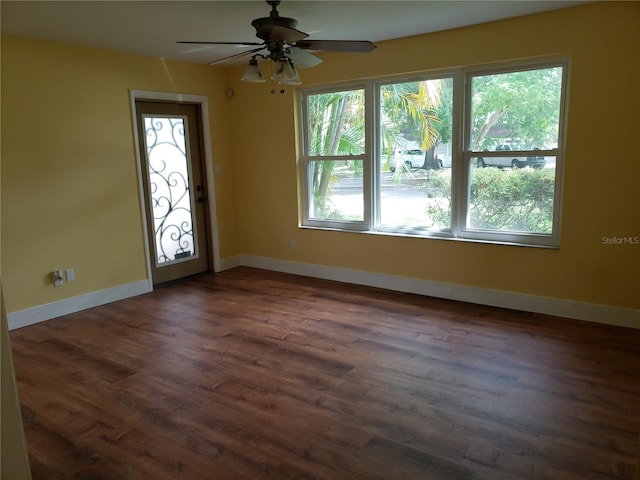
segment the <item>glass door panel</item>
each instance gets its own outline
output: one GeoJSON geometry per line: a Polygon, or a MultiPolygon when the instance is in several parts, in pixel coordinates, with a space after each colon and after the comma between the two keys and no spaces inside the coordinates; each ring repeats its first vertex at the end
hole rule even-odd
{"type": "Polygon", "coordinates": [[[155,243],[155,261],[157,267],[198,255],[194,241],[194,231],[192,183],[185,137],[188,131],[187,117],[166,117],[144,116],[145,142],[148,160],[148,168],[149,190],[151,198],[153,228],[155,243]]]}

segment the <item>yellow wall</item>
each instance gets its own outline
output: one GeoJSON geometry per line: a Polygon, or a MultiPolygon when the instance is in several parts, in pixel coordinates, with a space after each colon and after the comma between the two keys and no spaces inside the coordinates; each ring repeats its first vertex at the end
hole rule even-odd
{"type": "Polygon", "coordinates": [[[226,173],[216,177],[221,257],[226,258],[241,254],[331,266],[626,308],[640,308],[640,247],[602,245],[602,236],[640,236],[638,137],[640,104],[638,95],[640,4],[605,2],[495,23],[380,43],[374,54],[326,54],[323,65],[299,72],[305,85],[567,52],[572,59],[561,249],[554,250],[461,242],[298,229],[294,102],[293,91],[271,96],[269,83],[261,85],[241,83],[242,67],[222,69],[12,37],[2,39],[2,266],[6,301],[10,312],[146,278],[128,89],[138,89],[200,94],[209,96],[214,163],[223,163],[226,173]],[[77,281],[55,290],[50,284],[49,271],[69,267],[76,268],[77,281]],[[230,86],[236,95],[228,100],[223,93],[230,86]],[[296,238],[297,250],[290,249],[290,240],[296,238]]]}
{"type": "Polygon", "coordinates": [[[214,163],[225,165],[225,174],[216,176],[216,192],[220,210],[219,221],[223,256],[235,255],[232,168],[228,138],[229,100],[225,97],[226,71],[219,68],[109,52],[93,49],[13,37],[2,37],[2,240],[5,295],[9,312],[134,282],[147,277],[145,261],[129,91],[133,89],[206,95],[209,101],[214,163]],[[75,268],[76,280],[59,288],[52,288],[51,273],[56,268],[75,268]]]}
{"type": "MultiPolygon", "coordinates": [[[[291,95],[269,95],[270,85],[245,85],[237,81],[232,116],[232,136],[237,155],[239,221],[239,237],[242,252],[246,254],[516,292],[561,299],[636,309],[640,307],[640,245],[603,245],[602,236],[640,236],[640,202],[638,183],[640,172],[638,133],[640,129],[639,100],[640,2],[595,4],[466,28],[381,43],[376,51],[368,55],[326,53],[326,62],[315,68],[299,70],[303,82],[308,85],[440,68],[562,53],[572,57],[561,249],[554,250],[447,241],[297,229],[296,206],[293,104],[291,95]],[[297,238],[297,250],[289,249],[292,238],[297,238]]],[[[240,78],[242,69],[238,67],[234,78],[240,78]]]]}

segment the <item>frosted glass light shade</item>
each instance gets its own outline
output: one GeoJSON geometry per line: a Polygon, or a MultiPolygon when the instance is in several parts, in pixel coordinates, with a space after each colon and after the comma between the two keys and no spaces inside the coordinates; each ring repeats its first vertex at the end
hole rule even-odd
{"type": "Polygon", "coordinates": [[[278,84],[285,85],[301,85],[302,83],[298,75],[296,70],[292,68],[293,74],[290,78],[279,80],[278,84]]]}
{"type": "Polygon", "coordinates": [[[275,82],[276,81],[281,84],[286,85],[300,85],[301,83],[297,73],[292,65],[287,58],[283,58],[278,61],[276,66],[276,70],[272,78],[275,82]]]}
{"type": "Polygon", "coordinates": [[[247,68],[241,80],[246,82],[255,83],[264,83],[265,79],[262,76],[261,71],[259,67],[256,59],[251,59],[247,68]]]}

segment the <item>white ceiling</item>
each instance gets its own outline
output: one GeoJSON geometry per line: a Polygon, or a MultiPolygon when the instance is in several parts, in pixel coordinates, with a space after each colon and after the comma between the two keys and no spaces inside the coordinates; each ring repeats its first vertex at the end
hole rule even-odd
{"type": "MultiPolygon", "coordinates": [[[[250,23],[254,18],[269,16],[270,7],[263,1],[91,1],[23,1],[1,0],[0,23],[2,33],[89,46],[111,50],[199,63],[208,63],[250,49],[234,46],[178,45],[177,40],[259,42],[250,23]]],[[[339,1],[283,0],[278,8],[280,15],[298,19],[298,29],[309,34],[309,39],[338,40],[369,40],[374,42],[443,30],[587,3],[582,1],[549,0],[539,1],[517,0],[505,1],[436,1],[424,0],[402,1],[339,1]]]]}

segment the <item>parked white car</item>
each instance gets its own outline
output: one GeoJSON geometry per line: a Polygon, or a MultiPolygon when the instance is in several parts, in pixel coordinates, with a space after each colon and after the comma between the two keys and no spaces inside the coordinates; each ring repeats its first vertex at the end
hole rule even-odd
{"type": "MultiPolygon", "coordinates": [[[[545,165],[545,158],[542,156],[529,156],[525,157],[521,156],[489,157],[482,156],[477,158],[477,167],[485,167],[490,166],[502,168],[506,168],[510,167],[514,169],[523,168],[529,166],[533,168],[543,168],[545,165]]],[[[496,147],[496,151],[511,151],[513,150],[509,144],[501,144],[496,147]]]]}
{"type": "MultiPolygon", "coordinates": [[[[410,149],[400,152],[400,160],[406,169],[420,168],[424,165],[425,159],[425,152],[419,149],[410,149]]],[[[451,156],[439,154],[436,153],[436,159],[438,168],[451,168],[451,156]]],[[[390,169],[391,173],[395,171],[396,165],[392,165],[390,169]]]]}
{"type": "Polygon", "coordinates": [[[401,152],[401,157],[403,164],[410,168],[419,168],[423,166],[425,158],[425,154],[422,150],[418,149],[409,149],[401,152]]]}

